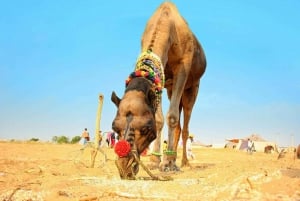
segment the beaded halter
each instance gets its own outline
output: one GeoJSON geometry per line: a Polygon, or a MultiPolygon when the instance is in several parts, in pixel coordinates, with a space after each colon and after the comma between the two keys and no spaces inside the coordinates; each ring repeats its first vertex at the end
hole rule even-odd
{"type": "Polygon", "coordinates": [[[133,78],[139,77],[143,77],[147,79],[152,82],[153,88],[155,89],[156,101],[156,106],[160,103],[161,99],[162,90],[164,86],[165,82],[165,78],[163,66],[160,58],[154,53],[150,50],[149,50],[140,54],[140,55],[137,60],[135,70],[136,71],[132,72],[126,80],[126,88],[130,82],[133,78]]]}

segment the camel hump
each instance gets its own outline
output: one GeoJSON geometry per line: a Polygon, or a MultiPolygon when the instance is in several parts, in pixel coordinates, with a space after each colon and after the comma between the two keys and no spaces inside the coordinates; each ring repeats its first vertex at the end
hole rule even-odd
{"type": "Polygon", "coordinates": [[[164,2],[160,5],[159,10],[161,10],[163,12],[169,14],[167,13],[174,12],[178,12],[178,10],[175,4],[171,2],[167,1],[168,2],[164,2]]]}
{"type": "Polygon", "coordinates": [[[162,8],[168,7],[169,8],[176,8],[176,5],[173,3],[169,1],[165,1],[167,2],[163,2],[160,6],[162,8]]]}

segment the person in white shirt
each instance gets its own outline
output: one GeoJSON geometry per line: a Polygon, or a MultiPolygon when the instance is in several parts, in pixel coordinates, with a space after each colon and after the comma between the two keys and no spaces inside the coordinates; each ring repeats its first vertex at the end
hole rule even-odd
{"type": "Polygon", "coordinates": [[[251,154],[254,150],[254,144],[252,140],[248,139],[248,145],[247,152],[251,154]]]}
{"type": "Polygon", "coordinates": [[[195,159],[195,156],[192,151],[192,144],[194,136],[191,134],[190,134],[187,140],[187,144],[186,147],[187,151],[187,155],[188,159],[195,159]]]}

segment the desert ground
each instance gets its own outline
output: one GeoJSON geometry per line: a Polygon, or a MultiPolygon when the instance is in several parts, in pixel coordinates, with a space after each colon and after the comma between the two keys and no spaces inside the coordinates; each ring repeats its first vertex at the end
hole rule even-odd
{"type": "MultiPolygon", "coordinates": [[[[294,153],[288,154],[283,158],[277,160],[278,154],[254,153],[250,155],[245,152],[229,149],[200,148],[194,147],[193,151],[196,156],[194,160],[190,161],[191,167],[185,167],[175,173],[162,173],[157,170],[151,170],[154,175],[171,177],[172,180],[164,181],[149,180],[149,176],[141,167],[137,180],[121,180],[114,162],[116,157],[113,149],[103,148],[107,156],[106,162],[104,155],[98,152],[94,168],[90,168],[90,152],[93,148],[86,148],[82,151],[82,145],[60,144],[33,142],[9,142],[1,141],[0,146],[1,151],[0,160],[0,200],[7,201],[22,200],[26,201],[45,200],[49,201],[56,200],[68,201],[115,200],[135,201],[142,200],[182,200],[186,201],[203,200],[271,200],[300,200],[300,160],[294,158],[294,153]]],[[[145,156],[140,158],[145,165],[149,160],[149,156],[145,156]]],[[[179,154],[176,164],[180,165],[181,154],[179,154]]]]}

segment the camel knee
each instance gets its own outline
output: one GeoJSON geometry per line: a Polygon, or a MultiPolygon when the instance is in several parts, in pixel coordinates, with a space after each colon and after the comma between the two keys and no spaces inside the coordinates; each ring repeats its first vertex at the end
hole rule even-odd
{"type": "Polygon", "coordinates": [[[178,122],[178,116],[171,113],[170,112],[167,118],[167,120],[168,126],[173,128],[177,126],[178,122]]]}

